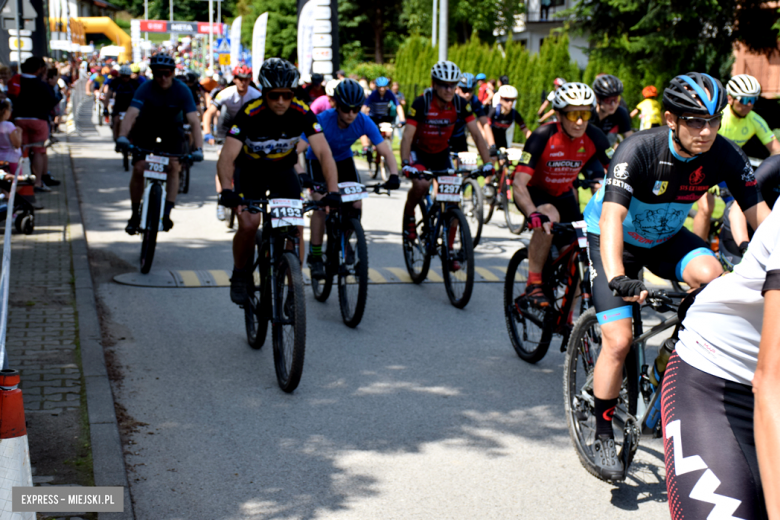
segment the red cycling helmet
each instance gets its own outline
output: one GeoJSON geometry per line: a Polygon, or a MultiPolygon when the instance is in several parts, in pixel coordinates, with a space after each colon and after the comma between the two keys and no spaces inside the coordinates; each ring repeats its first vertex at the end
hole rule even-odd
{"type": "Polygon", "coordinates": [[[252,69],[247,66],[244,65],[240,66],[236,66],[233,70],[233,76],[245,79],[247,78],[251,79],[252,75],[252,69]]]}

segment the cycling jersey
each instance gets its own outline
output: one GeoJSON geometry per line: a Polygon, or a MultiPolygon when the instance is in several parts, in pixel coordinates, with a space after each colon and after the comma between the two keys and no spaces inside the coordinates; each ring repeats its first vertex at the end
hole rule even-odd
{"type": "MultiPolygon", "coordinates": [[[[473,113],[476,118],[487,117],[486,109],[480,100],[473,96],[470,101],[473,113]]],[[[451,139],[458,138],[465,135],[466,123],[463,119],[458,119],[452,132],[451,139]]]]}
{"type": "Polygon", "coordinates": [[[596,108],[593,108],[591,117],[589,124],[598,128],[605,134],[623,134],[632,130],[631,120],[627,109],[620,105],[614,113],[600,120],[596,108]]]}
{"type": "Polygon", "coordinates": [[[114,93],[115,104],[113,108],[114,114],[118,114],[121,112],[126,112],[130,105],[136,91],[140,85],[137,81],[131,79],[127,81],[118,80],[111,83],[111,89],[114,93]]]}
{"type": "Polygon", "coordinates": [[[105,76],[95,73],[90,76],[89,80],[93,82],[92,89],[95,90],[100,90],[106,80],[105,76]]]}
{"type": "MultiPolygon", "coordinates": [[[[376,124],[365,114],[359,112],[356,118],[348,127],[343,129],[338,126],[338,115],[336,109],[330,109],[316,116],[328,143],[335,161],[341,161],[353,157],[351,147],[361,136],[366,135],[375,146],[382,143],[383,139],[376,124]]],[[[312,160],[317,159],[310,147],[306,155],[307,159],[312,160]]],[[[302,138],[308,142],[305,134],[302,138]]]]}
{"type": "Polygon", "coordinates": [[[727,105],[723,112],[723,118],[718,133],[723,136],[735,142],[739,147],[743,147],[750,139],[755,134],[765,146],[776,137],[763,118],[754,111],[749,112],[747,116],[743,117],[738,116],[733,110],[731,106],[727,105]]]}
{"type": "Polygon", "coordinates": [[[682,228],[691,206],[711,187],[725,180],[730,191],[743,209],[748,209],[761,201],[752,167],[744,153],[735,145],[721,136],[717,136],[711,148],[707,153],[688,159],[683,158],[673,151],[672,134],[667,127],[659,127],[633,135],[621,144],[612,159],[605,184],[589,202],[584,213],[589,233],[600,234],[599,222],[603,202],[615,202],[627,208],[628,212],[623,224],[624,242],[644,248],[652,248],[670,239],[682,228]]]}
{"type": "Polygon", "coordinates": [[[154,81],[147,82],[139,86],[129,105],[140,110],[131,134],[131,140],[141,148],[154,149],[171,153],[180,153],[179,147],[183,141],[183,135],[182,126],[185,120],[185,115],[197,111],[195,103],[189,90],[185,84],[179,80],[174,79],[172,85],[167,89],[163,89],[154,81]],[[155,144],[158,137],[167,145],[158,149],[155,144]]]}
{"type": "Polygon", "coordinates": [[[585,134],[580,138],[572,139],[562,130],[560,121],[542,125],[533,132],[527,141],[515,172],[525,173],[532,176],[527,186],[541,188],[554,196],[559,196],[571,190],[573,182],[581,171],[587,172],[595,178],[603,177],[604,169],[610,161],[605,152],[609,146],[604,135],[599,129],[588,125],[585,134]]]}
{"type": "MultiPolygon", "coordinates": [[[[763,199],[771,209],[774,205],[780,195],[780,154],[767,159],[756,169],[755,174],[757,185],[761,193],[763,199]]],[[[738,246],[738,244],[734,244],[731,232],[731,226],[729,213],[733,200],[727,203],[726,209],[724,209],[724,219],[721,229],[721,241],[726,242],[732,241],[732,246],[738,246]]],[[[754,233],[752,228],[748,223],[748,234],[751,239],[754,233]]],[[[737,247],[731,247],[732,253],[737,253],[737,247]]]]}
{"type": "Polygon", "coordinates": [[[310,108],[313,113],[317,115],[323,112],[332,108],[330,98],[327,96],[320,96],[310,104],[310,108]]]}
{"type": "Polygon", "coordinates": [[[416,127],[412,149],[421,151],[425,154],[436,154],[448,151],[448,142],[452,134],[456,121],[460,118],[466,123],[472,122],[475,118],[470,102],[456,94],[451,103],[445,103],[433,94],[432,89],[426,89],[423,95],[416,98],[412,104],[406,124],[416,127]]]}
{"type": "Polygon", "coordinates": [[[241,141],[244,145],[235,163],[242,169],[242,176],[248,172],[252,175],[272,173],[278,173],[292,168],[297,161],[295,149],[302,133],[308,137],[323,131],[316,117],[309,109],[308,105],[294,97],[288,110],[281,117],[269,109],[261,97],[244,105],[237,115],[227,136],[241,141]]]}
{"type": "Polygon", "coordinates": [[[640,130],[650,129],[653,125],[661,125],[663,124],[661,103],[656,99],[650,98],[646,98],[635,107],[641,112],[641,117],[640,130]]]}
{"type": "Polygon", "coordinates": [[[516,122],[519,129],[526,130],[526,126],[521,115],[513,107],[508,114],[502,113],[501,107],[493,106],[490,110],[488,117],[492,129],[496,147],[499,148],[505,148],[508,146],[507,141],[507,131],[512,124],[516,122]]]}
{"type": "Polygon", "coordinates": [[[247,103],[261,97],[261,93],[253,87],[249,86],[245,94],[241,96],[238,91],[237,87],[233,85],[220,90],[212,99],[212,103],[219,110],[225,107],[228,114],[228,127],[232,120],[243,106],[247,103]]]}
{"type": "Polygon", "coordinates": [[[389,89],[385,92],[384,96],[380,96],[378,89],[371,92],[371,93],[363,104],[369,108],[369,116],[373,118],[382,118],[390,115],[391,107],[398,107],[398,101],[395,95],[389,89]]]}

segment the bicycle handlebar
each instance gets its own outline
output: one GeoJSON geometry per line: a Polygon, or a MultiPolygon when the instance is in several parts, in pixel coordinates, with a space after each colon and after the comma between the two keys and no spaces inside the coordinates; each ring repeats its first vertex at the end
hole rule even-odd
{"type": "Polygon", "coordinates": [[[133,152],[133,151],[146,154],[150,154],[158,156],[165,157],[178,158],[189,157],[189,154],[171,154],[167,153],[159,152],[152,150],[145,149],[135,146],[131,144],[128,148],[128,152],[133,152]]]}

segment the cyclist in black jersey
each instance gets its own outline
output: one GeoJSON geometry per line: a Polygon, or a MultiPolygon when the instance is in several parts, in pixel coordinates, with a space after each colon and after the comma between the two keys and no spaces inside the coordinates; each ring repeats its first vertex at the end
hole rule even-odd
{"type": "MultiPolygon", "coordinates": [[[[473,113],[476,118],[478,125],[487,144],[490,147],[494,146],[493,134],[489,124],[485,107],[474,94],[475,82],[473,74],[468,73],[464,73],[458,85],[456,93],[471,104],[473,113]]],[[[468,145],[466,135],[466,120],[459,118],[454,127],[449,142],[451,151],[458,153],[468,151],[468,145]]]]}
{"type": "MultiPolygon", "coordinates": [[[[218,161],[217,168],[221,186],[233,186],[234,175],[237,171],[235,189],[221,189],[220,204],[226,207],[237,208],[238,228],[233,243],[234,266],[230,295],[233,303],[242,304],[247,301],[247,288],[251,275],[251,259],[261,215],[243,211],[244,199],[251,200],[265,199],[268,190],[274,198],[301,199],[302,189],[295,168],[297,164],[296,146],[302,134],[306,135],[312,150],[320,162],[329,193],[324,199],[331,205],[339,204],[338,176],[335,162],[318,120],[305,104],[294,97],[293,89],[298,85],[299,71],[290,63],[280,58],[270,58],[260,67],[259,80],[262,86],[262,97],[246,103],[236,116],[228,133],[218,161]]],[[[302,239],[302,228],[299,229],[301,255],[305,249],[302,239]]]]}
{"type": "Polygon", "coordinates": [[[597,104],[594,108],[590,124],[600,129],[606,135],[611,146],[615,144],[620,133],[626,138],[633,134],[630,116],[627,109],[621,104],[624,87],[622,83],[617,77],[604,74],[595,79],[592,87],[597,99],[597,104]]]}
{"type": "Polygon", "coordinates": [[[644,302],[648,293],[643,283],[636,279],[644,266],[659,277],[683,281],[696,288],[715,279],[723,272],[720,264],[704,241],[683,227],[689,208],[709,188],[725,180],[729,189],[746,214],[752,225],[757,226],[769,215],[769,207],[762,201],[749,160],[737,146],[716,133],[727,98],[720,82],[706,74],[690,73],[674,78],[664,93],[666,126],[644,131],[626,140],[612,158],[604,185],[588,204],[585,211],[589,243],[593,300],[602,333],[602,349],[594,371],[594,394],[597,436],[593,446],[594,452],[604,453],[595,459],[604,478],[613,480],[622,478],[623,466],[615,451],[612,419],[623,379],[623,366],[632,341],[632,302],[644,302]]]}
{"type": "Polygon", "coordinates": [[[507,148],[512,144],[507,142],[507,132],[510,126],[515,123],[519,129],[523,131],[526,139],[531,136],[531,131],[527,127],[522,117],[517,110],[512,107],[517,98],[518,94],[516,88],[510,85],[503,85],[498,89],[499,101],[499,105],[491,107],[489,112],[488,117],[495,142],[496,148],[507,148]]]}
{"type": "Polygon", "coordinates": [[[113,126],[114,140],[118,139],[121,120],[121,114],[127,112],[134,95],[140,84],[137,80],[132,79],[132,71],[129,66],[124,65],[120,68],[118,79],[112,80],[109,86],[108,96],[108,100],[114,99],[114,103],[112,116],[113,126]]]}

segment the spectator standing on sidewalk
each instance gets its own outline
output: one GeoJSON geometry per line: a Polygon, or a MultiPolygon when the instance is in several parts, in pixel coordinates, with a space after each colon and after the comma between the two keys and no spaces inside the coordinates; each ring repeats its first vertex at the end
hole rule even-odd
{"type": "Polygon", "coordinates": [[[19,159],[21,156],[22,130],[9,121],[11,114],[11,103],[7,99],[0,102],[0,161],[7,161],[10,165],[10,172],[15,175],[18,165],[19,159]]]}
{"type": "MultiPolygon", "coordinates": [[[[41,75],[46,71],[45,61],[39,57],[30,57],[22,65],[19,94],[14,100],[13,115],[15,124],[23,130],[23,144],[36,143],[45,143],[49,136],[49,116],[57,101],[51,87],[41,79],[41,75]]],[[[36,178],[36,191],[51,191],[44,182],[44,175],[48,170],[48,163],[45,146],[34,146],[29,149],[33,155],[31,161],[31,169],[36,178]]]]}

